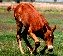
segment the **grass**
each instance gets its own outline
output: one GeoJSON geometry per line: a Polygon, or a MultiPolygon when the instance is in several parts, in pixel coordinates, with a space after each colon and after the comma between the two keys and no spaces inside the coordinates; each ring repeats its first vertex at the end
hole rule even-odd
{"type": "MultiPolygon", "coordinates": [[[[16,25],[15,20],[13,16],[13,12],[11,11],[12,12],[7,12],[5,8],[3,7],[1,8],[0,9],[0,56],[34,56],[34,54],[31,55],[29,52],[29,51],[26,46],[25,42],[22,40],[23,41],[22,45],[25,51],[25,53],[26,54],[22,55],[19,49],[18,48],[17,42],[16,39],[16,25]]],[[[57,28],[54,33],[55,38],[54,39],[54,47],[53,54],[50,54],[46,53],[43,55],[40,54],[39,52],[39,51],[43,49],[45,44],[43,43],[45,42],[41,42],[41,46],[38,48],[38,52],[39,54],[35,55],[38,56],[63,56],[63,13],[62,15],[63,12],[61,11],[57,11],[53,10],[55,11],[50,11],[46,10],[44,11],[37,9],[38,11],[44,15],[47,19],[47,20],[52,28],[53,25],[56,25],[57,27],[57,28]]],[[[32,46],[33,45],[34,47],[34,41],[32,39],[28,38],[32,46]]],[[[42,41],[41,38],[40,40],[42,41]]]]}

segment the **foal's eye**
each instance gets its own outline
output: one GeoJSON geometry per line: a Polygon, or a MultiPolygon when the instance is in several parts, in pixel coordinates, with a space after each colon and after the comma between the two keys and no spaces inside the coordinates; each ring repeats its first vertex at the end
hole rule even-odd
{"type": "Polygon", "coordinates": [[[47,38],[45,38],[45,41],[47,41],[47,38]]]}
{"type": "Polygon", "coordinates": [[[52,35],[53,37],[54,40],[54,35],[52,35]]]}

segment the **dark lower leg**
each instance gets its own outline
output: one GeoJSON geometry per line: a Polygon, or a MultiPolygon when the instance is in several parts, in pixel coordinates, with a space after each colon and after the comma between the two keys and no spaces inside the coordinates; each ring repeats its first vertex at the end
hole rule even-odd
{"type": "Polygon", "coordinates": [[[37,48],[40,46],[40,42],[35,42],[35,45],[33,53],[36,53],[37,52],[37,48]]]}

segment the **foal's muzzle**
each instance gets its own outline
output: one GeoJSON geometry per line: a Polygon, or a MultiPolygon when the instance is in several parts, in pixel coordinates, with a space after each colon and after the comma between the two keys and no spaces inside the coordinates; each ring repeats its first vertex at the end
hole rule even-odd
{"type": "Polygon", "coordinates": [[[52,52],[53,50],[53,46],[51,45],[48,46],[48,51],[52,52]]]}

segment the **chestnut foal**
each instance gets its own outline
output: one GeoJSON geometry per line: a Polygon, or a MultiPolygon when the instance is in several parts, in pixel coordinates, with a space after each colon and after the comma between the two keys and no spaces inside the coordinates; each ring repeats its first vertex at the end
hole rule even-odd
{"type": "Polygon", "coordinates": [[[44,16],[39,13],[34,7],[32,4],[28,3],[23,3],[19,4],[15,6],[10,6],[6,9],[9,11],[9,10],[13,10],[14,12],[14,16],[16,21],[17,29],[17,35],[16,36],[17,40],[21,53],[25,54],[24,53],[22,47],[21,43],[22,44],[21,38],[22,38],[26,41],[25,42],[30,50],[32,54],[33,53],[36,53],[37,52],[37,48],[40,46],[40,42],[38,38],[39,35],[40,37],[41,38],[45,41],[46,45],[44,49],[42,50],[46,51],[44,50],[49,49],[49,51],[53,50],[53,41],[54,37],[53,33],[56,28],[56,26],[55,26],[52,28],[50,27],[47,21],[44,16]],[[27,35],[29,35],[35,42],[35,46],[33,49],[32,47],[27,39],[27,35]]]}

